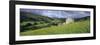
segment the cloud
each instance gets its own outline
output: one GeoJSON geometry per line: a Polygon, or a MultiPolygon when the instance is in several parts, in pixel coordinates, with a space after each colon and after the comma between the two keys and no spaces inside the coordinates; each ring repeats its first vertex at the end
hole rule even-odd
{"type": "Polygon", "coordinates": [[[67,17],[75,18],[79,18],[83,17],[90,16],[90,12],[88,11],[76,11],[64,10],[49,10],[37,9],[20,9],[20,11],[28,12],[37,14],[50,17],[63,18],[69,18],[67,17]]]}

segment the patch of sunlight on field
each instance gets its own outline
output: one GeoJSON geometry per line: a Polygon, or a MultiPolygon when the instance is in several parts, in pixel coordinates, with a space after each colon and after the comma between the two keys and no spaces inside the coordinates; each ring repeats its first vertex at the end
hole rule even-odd
{"type": "Polygon", "coordinates": [[[84,21],[74,22],[72,23],[58,26],[53,26],[39,29],[35,30],[30,30],[25,32],[21,32],[20,36],[21,35],[22,36],[35,35],[47,35],[60,34],[71,34],[84,33],[89,33],[90,31],[90,20],[88,20],[84,21]]]}

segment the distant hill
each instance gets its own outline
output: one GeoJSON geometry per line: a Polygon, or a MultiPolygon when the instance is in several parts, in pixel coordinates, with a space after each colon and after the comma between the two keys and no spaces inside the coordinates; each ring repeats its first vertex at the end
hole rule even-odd
{"type": "Polygon", "coordinates": [[[90,16],[85,16],[87,17],[77,18],[74,19],[75,21],[86,20],[90,19],[90,16]]]}
{"type": "Polygon", "coordinates": [[[49,22],[50,21],[55,19],[49,18],[49,17],[36,14],[25,12],[20,12],[20,16],[21,22],[26,21],[45,21],[49,22]]]}

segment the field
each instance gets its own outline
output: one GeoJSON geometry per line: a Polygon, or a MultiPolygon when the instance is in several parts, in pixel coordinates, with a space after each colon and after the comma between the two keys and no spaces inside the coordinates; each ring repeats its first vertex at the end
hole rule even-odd
{"type": "Polygon", "coordinates": [[[86,20],[82,20],[75,22],[74,22],[67,24],[60,25],[56,26],[52,26],[44,28],[33,30],[25,31],[20,33],[21,36],[25,36],[36,35],[46,35],[59,34],[71,34],[84,33],[89,33],[90,31],[90,20],[88,19],[86,20]]]}

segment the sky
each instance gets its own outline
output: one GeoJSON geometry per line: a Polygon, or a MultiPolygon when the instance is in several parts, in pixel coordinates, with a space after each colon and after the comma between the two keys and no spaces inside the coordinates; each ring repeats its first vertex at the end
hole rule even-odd
{"type": "Polygon", "coordinates": [[[82,18],[83,17],[90,16],[90,12],[88,11],[79,11],[75,10],[77,11],[73,10],[75,11],[69,10],[55,10],[43,9],[27,9],[21,8],[20,11],[27,12],[35,14],[37,14],[50,17],[53,18],[70,18],[68,17],[73,18],[82,18]]]}

